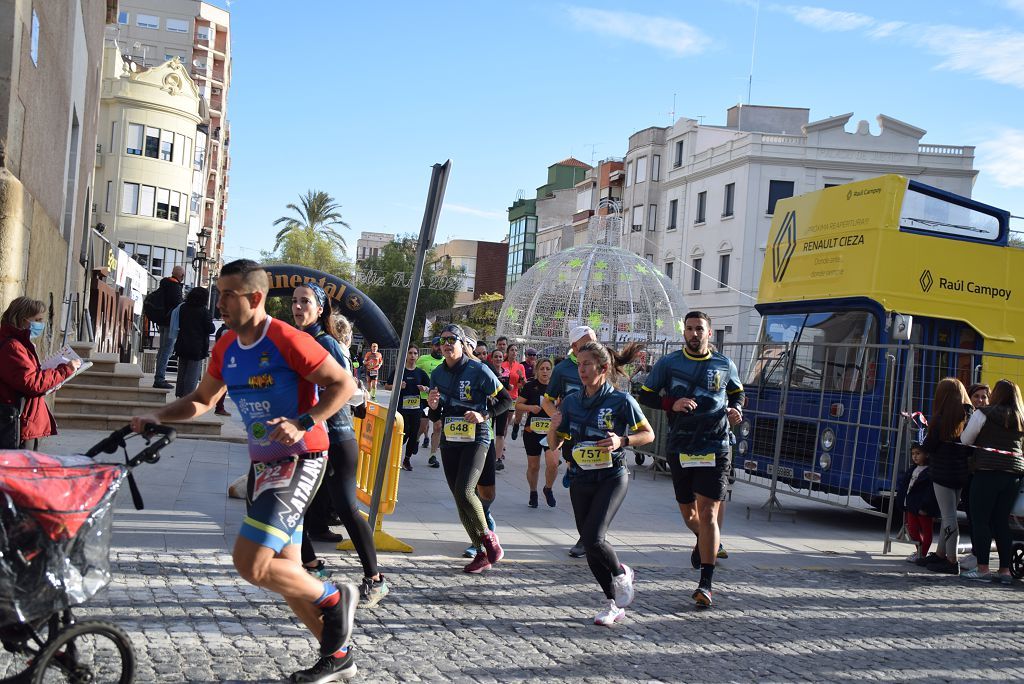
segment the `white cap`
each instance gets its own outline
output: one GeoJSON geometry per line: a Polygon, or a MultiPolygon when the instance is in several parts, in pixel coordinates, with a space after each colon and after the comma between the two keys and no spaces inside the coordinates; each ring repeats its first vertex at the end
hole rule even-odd
{"type": "Polygon", "coordinates": [[[576,326],[570,331],[569,336],[570,344],[573,344],[585,337],[590,336],[596,340],[596,333],[590,326],[576,326]]]}

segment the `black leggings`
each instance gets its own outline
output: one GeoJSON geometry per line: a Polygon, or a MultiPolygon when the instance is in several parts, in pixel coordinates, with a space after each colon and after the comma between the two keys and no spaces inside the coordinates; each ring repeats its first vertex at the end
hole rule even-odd
{"type": "Polygon", "coordinates": [[[610,524],[626,496],[628,483],[628,474],[625,467],[618,467],[607,474],[592,472],[579,472],[570,485],[570,497],[580,538],[585,549],[588,563],[592,572],[608,599],[614,599],[612,577],[622,574],[621,565],[614,549],[605,539],[610,524]]]}
{"type": "MultiPolygon", "coordinates": [[[[378,572],[376,551],[373,539],[373,534],[367,521],[359,512],[357,506],[355,473],[358,459],[358,450],[357,443],[354,439],[330,445],[328,456],[328,469],[321,485],[326,488],[335,509],[348,533],[358,555],[365,577],[375,576],[378,572]]],[[[309,539],[304,525],[302,539],[302,563],[310,563],[317,558],[315,551],[309,539]]]]}
{"type": "Polygon", "coordinates": [[[460,519],[471,540],[481,540],[487,530],[487,526],[483,507],[476,491],[487,455],[490,440],[465,443],[456,443],[443,440],[441,446],[442,463],[446,480],[454,498],[460,519]]]}
{"type": "Polygon", "coordinates": [[[991,541],[995,541],[999,559],[999,569],[1007,569],[1011,567],[1013,552],[1013,541],[1009,521],[1009,517],[1019,490],[1021,474],[999,471],[979,470],[974,473],[971,484],[972,490],[970,496],[973,537],[972,546],[979,565],[989,565],[991,541]]]}
{"type": "Polygon", "coordinates": [[[410,458],[418,452],[420,421],[423,417],[423,412],[419,410],[406,412],[402,411],[400,412],[403,419],[404,430],[403,435],[403,441],[405,445],[405,457],[410,458]]]}

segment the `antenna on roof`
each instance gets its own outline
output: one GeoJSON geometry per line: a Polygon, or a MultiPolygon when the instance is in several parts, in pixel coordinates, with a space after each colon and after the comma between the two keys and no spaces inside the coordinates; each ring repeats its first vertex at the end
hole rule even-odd
{"type": "Polygon", "coordinates": [[[752,40],[751,63],[748,81],[747,106],[751,104],[751,100],[752,82],[754,69],[756,49],[756,41],[759,18],[760,0],[758,0],[756,5],[754,29],[752,40]]]}
{"type": "Polygon", "coordinates": [[[516,195],[516,200],[520,200],[524,199],[525,195],[525,193],[524,189],[518,189],[516,195]]]}
{"type": "Polygon", "coordinates": [[[591,147],[591,158],[590,162],[591,166],[594,166],[595,157],[596,155],[596,147],[602,145],[602,143],[591,143],[589,144],[584,144],[585,147],[591,147]]]}
{"type": "Polygon", "coordinates": [[[670,116],[670,120],[669,124],[670,126],[674,124],[676,116],[676,93],[673,93],[673,97],[672,108],[670,112],[669,111],[670,116]]]}

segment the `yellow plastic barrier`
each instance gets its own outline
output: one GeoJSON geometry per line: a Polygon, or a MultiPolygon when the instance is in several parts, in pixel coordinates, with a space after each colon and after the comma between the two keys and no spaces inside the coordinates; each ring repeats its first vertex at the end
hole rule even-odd
{"type": "MultiPolygon", "coordinates": [[[[359,500],[369,508],[371,501],[386,427],[387,408],[379,404],[367,401],[364,419],[354,418],[359,453],[356,471],[356,493],[359,500]]],[[[375,546],[378,551],[395,551],[409,553],[413,552],[413,547],[381,530],[383,516],[393,513],[397,502],[403,445],[403,420],[400,412],[395,418],[380,504],[380,511],[373,534],[375,546]]],[[[351,550],[355,547],[348,538],[336,545],[338,550],[351,550]]],[[[369,515],[360,511],[365,517],[369,515]]]]}

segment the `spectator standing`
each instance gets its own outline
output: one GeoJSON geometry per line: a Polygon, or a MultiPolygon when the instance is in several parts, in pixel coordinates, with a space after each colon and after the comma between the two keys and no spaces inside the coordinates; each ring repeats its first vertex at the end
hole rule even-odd
{"type": "Polygon", "coordinates": [[[159,327],[160,341],[153,387],[163,389],[171,389],[175,386],[166,380],[166,370],[175,342],[170,329],[170,315],[183,301],[183,289],[184,267],[179,265],[173,268],[171,276],[163,278],[160,282],[157,297],[160,312],[159,317],[153,320],[159,327]]]}
{"type": "Polygon", "coordinates": [[[935,518],[939,512],[929,471],[927,455],[920,443],[914,442],[911,448],[912,464],[901,478],[899,503],[903,505],[907,535],[915,542],[916,550],[905,560],[923,567],[932,542],[935,518]]]}
{"type": "Polygon", "coordinates": [[[1018,386],[1010,380],[1003,379],[998,381],[992,391],[989,406],[983,407],[973,414],[961,436],[962,443],[975,446],[973,454],[974,474],[971,485],[971,515],[974,533],[973,546],[978,562],[978,567],[962,574],[965,578],[979,580],[995,580],[1008,585],[1012,580],[1010,569],[1013,552],[1013,542],[1009,522],[1009,516],[1019,491],[1024,469],[1024,403],[1018,386]],[[998,574],[994,577],[989,572],[990,545],[994,538],[1000,562],[998,574]]]}
{"type": "MultiPolygon", "coordinates": [[[[974,549],[974,542],[975,536],[972,523],[970,497],[972,475],[969,474],[967,482],[962,491],[961,502],[961,509],[966,511],[968,532],[972,545],[972,551],[959,559],[961,567],[972,567],[977,565],[977,559],[974,549]]],[[[967,393],[975,410],[989,405],[989,397],[991,390],[988,384],[981,383],[974,383],[967,388],[967,393]]]]}
{"type": "Polygon", "coordinates": [[[941,517],[940,537],[934,554],[926,558],[926,567],[932,571],[949,574],[959,575],[960,567],[956,553],[959,540],[959,529],[957,517],[957,508],[961,492],[968,480],[968,455],[971,450],[960,443],[960,437],[973,411],[966,389],[956,377],[946,377],[938,383],[932,406],[932,412],[923,446],[928,455],[932,480],[941,517]]]}
{"type": "Polygon", "coordinates": [[[20,413],[11,408],[9,417],[19,422],[19,443],[1,444],[0,448],[16,448],[37,450],[39,438],[57,434],[56,423],[43,398],[45,394],[73,374],[82,363],[77,359],[43,371],[32,340],[41,336],[45,330],[45,302],[20,296],[12,301],[0,319],[0,404],[13,407],[23,403],[20,413]]]}
{"type": "Polygon", "coordinates": [[[175,391],[175,396],[180,398],[194,391],[200,381],[203,363],[209,355],[209,338],[215,331],[211,313],[208,307],[209,295],[207,288],[197,287],[191,290],[182,304],[173,313],[170,327],[172,336],[175,340],[174,350],[178,358],[178,373],[175,391]]]}

